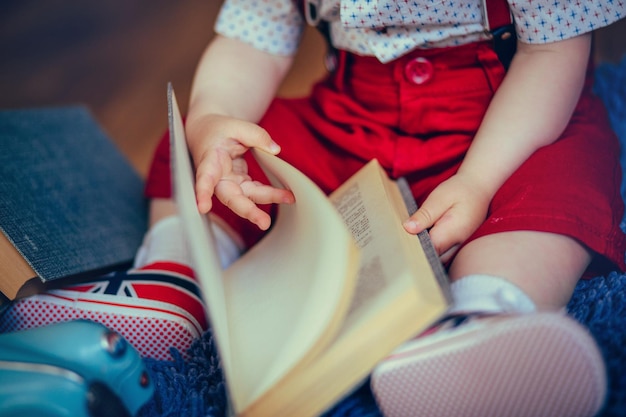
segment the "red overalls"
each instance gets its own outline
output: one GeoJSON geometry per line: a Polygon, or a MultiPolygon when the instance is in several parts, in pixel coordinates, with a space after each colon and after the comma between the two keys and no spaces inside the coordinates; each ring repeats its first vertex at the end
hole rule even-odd
{"type": "MultiPolygon", "coordinates": [[[[275,99],[260,124],[282,148],[280,156],[310,177],[326,192],[330,192],[372,158],[377,158],[392,177],[407,177],[418,204],[441,182],[456,172],[480,124],[489,102],[506,73],[489,43],[479,43],[452,48],[417,50],[388,64],[382,64],[375,58],[341,52],[337,69],[314,87],[310,97],[299,99],[275,99]]],[[[587,274],[600,274],[616,267],[625,271],[624,256],[626,240],[619,226],[624,208],[620,193],[619,141],[610,127],[602,102],[591,93],[593,68],[590,68],[584,90],[570,123],[559,140],[538,150],[510,177],[493,198],[487,219],[469,239],[504,231],[527,230],[550,232],[570,236],[602,256],[596,256],[587,274]]],[[[148,197],[170,197],[168,140],[165,136],[157,149],[145,190],[148,197]]],[[[216,202],[213,211],[240,233],[248,245],[254,244],[263,234],[256,227],[216,202]]],[[[253,178],[266,181],[259,167],[249,158],[250,173],[253,178]]]]}

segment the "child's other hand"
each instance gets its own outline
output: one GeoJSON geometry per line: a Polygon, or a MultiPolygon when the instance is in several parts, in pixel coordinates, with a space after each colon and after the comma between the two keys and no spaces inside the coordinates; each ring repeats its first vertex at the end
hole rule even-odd
{"type": "Polygon", "coordinates": [[[460,246],[480,225],[485,220],[491,197],[477,187],[468,179],[459,175],[455,175],[435,188],[422,205],[404,224],[405,229],[410,233],[416,234],[428,228],[433,245],[444,263],[450,260],[460,246]]]}
{"type": "Polygon", "coordinates": [[[249,220],[263,230],[269,228],[271,220],[268,214],[259,208],[256,204],[291,203],[295,200],[290,191],[265,185],[253,180],[248,174],[248,168],[243,156],[247,150],[253,147],[262,149],[273,154],[279,154],[280,148],[271,138],[267,132],[256,124],[220,115],[206,115],[198,119],[188,122],[186,127],[187,139],[196,170],[196,195],[198,208],[201,213],[206,213],[211,209],[213,195],[238,215],[249,220]]]}

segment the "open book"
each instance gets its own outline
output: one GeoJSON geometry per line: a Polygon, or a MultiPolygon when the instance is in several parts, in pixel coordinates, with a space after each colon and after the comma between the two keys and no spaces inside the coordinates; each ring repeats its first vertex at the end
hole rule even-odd
{"type": "Polygon", "coordinates": [[[400,344],[426,328],[446,311],[449,300],[445,274],[426,234],[417,237],[406,232],[400,224],[409,214],[400,189],[373,160],[328,197],[307,177],[277,157],[257,150],[252,151],[274,185],[288,188],[295,194],[296,204],[279,206],[279,213],[267,235],[225,271],[220,268],[207,217],[199,214],[196,204],[193,173],[180,112],[170,84],[168,91],[174,193],[205,300],[221,360],[233,414],[240,416],[314,416],[324,411],[365,380],[374,366],[400,344]]]}

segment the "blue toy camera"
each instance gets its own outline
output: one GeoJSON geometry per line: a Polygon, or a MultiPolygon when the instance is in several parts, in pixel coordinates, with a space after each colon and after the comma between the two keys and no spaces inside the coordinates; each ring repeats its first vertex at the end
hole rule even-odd
{"type": "Polygon", "coordinates": [[[0,415],[6,417],[27,416],[50,417],[131,417],[152,397],[154,389],[142,360],[138,353],[122,336],[100,324],[88,321],[70,321],[28,330],[0,335],[0,415]]]}

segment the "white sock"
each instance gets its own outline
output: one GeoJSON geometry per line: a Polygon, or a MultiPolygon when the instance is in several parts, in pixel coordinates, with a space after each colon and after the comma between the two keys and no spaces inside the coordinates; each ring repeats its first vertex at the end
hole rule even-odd
{"type": "MultiPolygon", "coordinates": [[[[145,236],[141,247],[139,248],[134,261],[134,267],[138,268],[157,261],[168,261],[180,263],[185,265],[192,266],[192,261],[190,252],[187,247],[187,243],[183,232],[180,217],[173,215],[160,220],[152,226],[145,236]]],[[[222,268],[226,268],[240,256],[241,251],[233,239],[221,228],[214,223],[211,223],[217,245],[218,254],[222,268]]]]}
{"type": "Polygon", "coordinates": [[[221,265],[225,269],[241,256],[242,250],[224,229],[216,224],[215,222],[211,222],[210,226],[211,226],[215,240],[217,245],[218,255],[220,259],[221,265]]]}
{"type": "Polygon", "coordinates": [[[451,291],[454,302],[448,313],[476,312],[495,313],[528,313],[536,311],[536,306],[529,296],[518,287],[505,279],[493,276],[485,275],[469,275],[456,281],[451,284],[451,291]]]}

